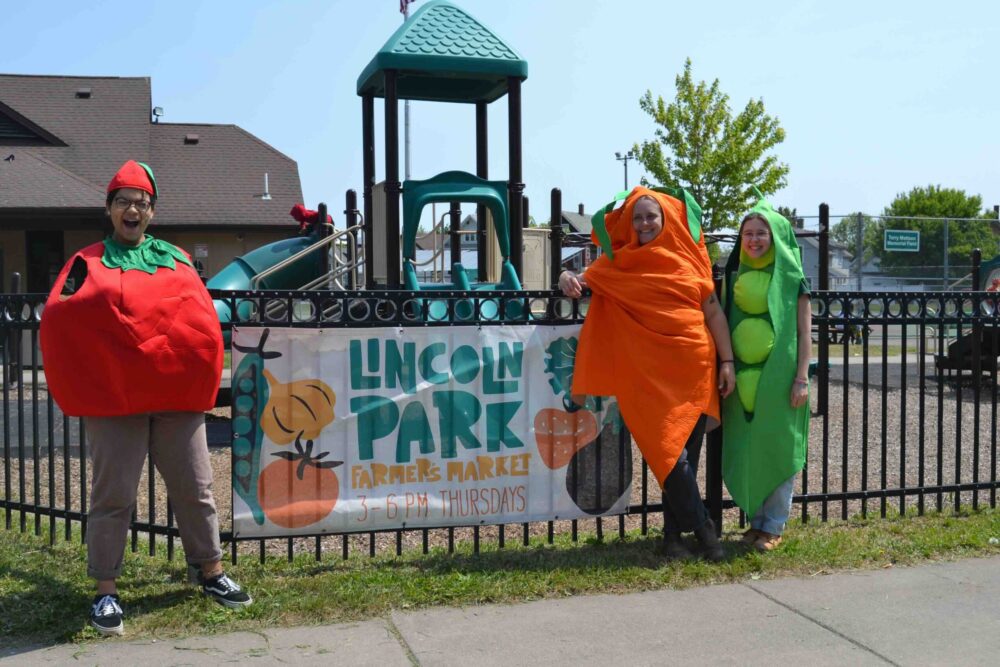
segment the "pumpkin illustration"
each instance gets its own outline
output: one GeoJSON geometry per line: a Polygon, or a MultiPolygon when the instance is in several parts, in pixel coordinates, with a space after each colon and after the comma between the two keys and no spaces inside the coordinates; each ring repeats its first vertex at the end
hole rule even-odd
{"type": "Polygon", "coordinates": [[[261,415],[260,426],[272,442],[279,445],[288,445],[300,437],[310,440],[317,438],[322,429],[334,420],[334,407],[337,396],[328,385],[317,379],[300,380],[284,383],[274,377],[270,371],[263,369],[263,375],[267,380],[269,388],[268,400],[261,415]]]}
{"type": "Polygon", "coordinates": [[[260,475],[258,485],[258,496],[265,515],[272,523],[285,528],[298,528],[316,523],[329,515],[335,506],[339,495],[339,483],[333,468],[342,465],[343,461],[322,461],[330,452],[313,455],[313,441],[308,439],[304,448],[300,439],[295,438],[295,452],[282,451],[271,454],[278,459],[266,466],[260,475]]]}
{"type": "Polygon", "coordinates": [[[543,462],[551,469],[561,468],[567,464],[576,452],[596,437],[599,429],[596,419],[591,411],[581,410],[570,412],[554,408],[544,408],[537,413],[534,420],[535,439],[543,462]]]}

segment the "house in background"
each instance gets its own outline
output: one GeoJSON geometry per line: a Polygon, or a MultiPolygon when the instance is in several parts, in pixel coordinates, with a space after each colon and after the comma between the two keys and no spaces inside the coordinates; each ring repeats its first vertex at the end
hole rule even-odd
{"type": "MultiPolygon", "coordinates": [[[[829,290],[850,290],[855,288],[851,282],[851,275],[850,268],[853,257],[846,246],[830,241],[829,246],[830,259],[829,264],[829,290]]],[[[802,255],[802,262],[804,274],[813,290],[819,289],[819,240],[815,237],[798,237],[798,241],[802,255]]]]}
{"type": "Polygon", "coordinates": [[[47,292],[66,259],[82,247],[102,239],[112,230],[104,209],[106,183],[128,158],[148,163],[154,171],[160,192],[150,232],[187,250],[208,278],[237,256],[262,245],[295,235],[298,226],[288,214],[293,205],[303,200],[296,162],[237,126],[222,124],[156,123],[152,117],[151,80],[147,77],[87,77],[0,75],[0,291],[7,287],[11,271],[24,275],[23,291],[47,292]]]}
{"type": "MultiPolygon", "coordinates": [[[[573,241],[578,244],[585,241],[586,245],[562,246],[562,268],[579,272],[590,262],[586,261],[588,250],[593,258],[595,253],[590,243],[591,223],[590,215],[584,213],[584,205],[580,203],[577,211],[561,211],[561,220],[565,243],[568,235],[575,235],[573,241]]],[[[415,242],[417,255],[415,259],[418,266],[429,266],[436,249],[445,252],[444,271],[448,277],[450,259],[447,255],[450,249],[448,231],[441,234],[430,233],[417,237],[415,242]]],[[[463,267],[473,270],[477,265],[476,244],[477,217],[473,214],[467,214],[460,223],[460,240],[463,267]]],[[[540,223],[540,229],[548,229],[548,220],[540,223]]],[[[420,278],[427,279],[422,272],[420,278]]],[[[431,272],[424,272],[429,276],[431,272]]]]}

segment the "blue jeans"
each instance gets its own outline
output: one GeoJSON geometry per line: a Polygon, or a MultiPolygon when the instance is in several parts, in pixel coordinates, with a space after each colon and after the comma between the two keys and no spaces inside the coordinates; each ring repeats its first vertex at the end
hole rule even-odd
{"type": "Polygon", "coordinates": [[[706,426],[706,418],[703,414],[696,424],[684,448],[673,469],[665,481],[663,492],[664,533],[677,533],[695,531],[703,525],[708,518],[708,514],[701,496],[696,477],[699,459],[706,426]]]}
{"type": "Polygon", "coordinates": [[[751,528],[775,535],[781,535],[790,514],[794,483],[796,475],[792,475],[789,479],[779,485],[766,499],[751,521],[751,528]]]}

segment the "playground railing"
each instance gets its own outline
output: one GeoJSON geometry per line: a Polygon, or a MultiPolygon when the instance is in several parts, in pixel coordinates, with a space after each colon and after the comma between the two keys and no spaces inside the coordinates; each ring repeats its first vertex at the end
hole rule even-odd
{"type": "MultiPolygon", "coordinates": [[[[812,293],[816,376],[811,389],[812,416],[809,455],[796,486],[795,515],[805,521],[944,510],[997,505],[997,377],[1000,354],[1000,305],[994,292],[826,292],[812,293]],[[862,332],[845,340],[842,331],[862,332]]],[[[82,420],[64,415],[49,395],[38,350],[38,327],[45,296],[40,294],[0,294],[3,411],[0,512],[5,528],[48,535],[49,541],[79,539],[86,534],[89,488],[86,428],[82,420]]],[[[446,318],[434,321],[426,310],[429,300],[471,304],[475,311],[498,313],[492,320],[472,322],[472,326],[510,325],[507,308],[525,325],[582,322],[587,303],[564,298],[556,292],[257,291],[215,292],[212,297],[229,304],[239,327],[305,327],[462,326],[446,318]],[[488,300],[496,307],[484,309],[479,305],[488,300]]],[[[537,536],[551,541],[558,531],[577,537],[582,532],[647,533],[660,525],[661,497],[645,466],[637,464],[628,514],[612,518],[464,528],[406,529],[375,533],[274,538],[244,542],[223,531],[231,558],[309,552],[338,556],[441,545],[453,550],[458,540],[469,540],[477,551],[485,539],[499,546],[537,536]]],[[[131,527],[132,549],[140,548],[140,535],[149,552],[173,557],[178,533],[162,483],[149,465],[131,527]]],[[[706,503],[712,514],[731,525],[745,520],[724,491],[721,474],[721,435],[710,433],[701,474],[706,503]]],[[[229,520],[226,491],[232,462],[226,437],[230,427],[224,416],[209,422],[217,437],[212,456],[220,480],[215,488],[224,527],[229,520]]]]}
{"type": "Polygon", "coordinates": [[[363,258],[359,256],[355,259],[350,259],[350,248],[358,248],[357,235],[364,227],[362,222],[323,238],[293,255],[256,274],[251,280],[251,289],[257,289],[267,278],[300,261],[318,251],[328,252],[331,258],[329,271],[299,288],[303,290],[330,289],[332,281],[336,281],[336,287],[343,289],[339,279],[345,275],[353,274],[353,284],[359,284],[360,276],[359,272],[364,263],[363,258]],[[341,257],[341,252],[346,250],[345,257],[341,257]]]}

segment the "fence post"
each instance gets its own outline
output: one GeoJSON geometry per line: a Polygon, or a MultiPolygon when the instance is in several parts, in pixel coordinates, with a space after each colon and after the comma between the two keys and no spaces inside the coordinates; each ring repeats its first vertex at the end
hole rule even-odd
{"type": "MultiPolygon", "coordinates": [[[[826,416],[828,411],[829,349],[829,324],[824,320],[819,326],[818,339],[818,360],[816,373],[818,380],[817,409],[818,414],[826,416]]],[[[819,205],[819,241],[818,274],[819,290],[824,292],[829,291],[829,207],[825,202],[819,205]]],[[[827,311],[825,320],[829,317],[829,312],[827,311]]]]}
{"type": "MultiPolygon", "coordinates": [[[[450,202],[449,208],[450,224],[449,228],[450,250],[450,255],[452,267],[456,264],[461,264],[461,237],[460,233],[461,227],[461,209],[459,201],[450,202]]],[[[453,284],[457,284],[454,275],[452,279],[453,284]]]]}
{"type": "Polygon", "coordinates": [[[863,232],[864,226],[862,213],[858,211],[857,218],[856,258],[857,264],[857,291],[863,291],[863,259],[864,255],[863,232]]]}
{"type": "MultiPolygon", "coordinates": [[[[349,291],[358,289],[357,281],[358,271],[356,264],[357,260],[357,236],[356,232],[351,232],[345,236],[347,244],[347,263],[351,267],[347,274],[348,286],[349,291]]],[[[345,229],[350,229],[357,225],[358,218],[357,197],[356,191],[352,189],[347,189],[345,196],[345,229]]],[[[366,266],[365,268],[366,272],[370,268],[366,266]]]]}
{"type": "Polygon", "coordinates": [[[561,273],[563,231],[561,223],[561,189],[552,187],[550,202],[550,275],[551,289],[557,289],[559,277],[561,273]]]}
{"type": "MultiPolygon", "coordinates": [[[[982,288],[980,272],[981,266],[981,252],[980,248],[974,248],[971,254],[972,266],[973,311],[972,336],[972,359],[973,389],[976,396],[976,405],[978,405],[978,396],[982,370],[981,352],[983,327],[981,319],[981,299],[979,293],[982,288]]],[[[975,495],[978,497],[978,490],[975,495]]]]}
{"type": "MultiPolygon", "coordinates": [[[[8,357],[9,369],[10,369],[9,380],[12,386],[17,385],[21,382],[22,376],[22,330],[18,327],[12,327],[9,331],[7,343],[10,350],[8,357]]],[[[11,273],[11,294],[18,294],[22,292],[22,287],[21,274],[17,272],[11,273]]]]}
{"type": "Polygon", "coordinates": [[[943,281],[942,290],[944,291],[948,290],[949,280],[950,282],[949,251],[950,240],[949,237],[949,221],[946,217],[943,221],[943,281]]]}
{"type": "MultiPolygon", "coordinates": [[[[333,234],[332,225],[327,225],[328,211],[328,206],[323,202],[318,203],[317,219],[316,223],[320,238],[326,238],[333,234]]],[[[320,258],[321,274],[327,276],[327,289],[331,289],[332,281],[330,274],[333,268],[332,254],[333,252],[332,246],[328,246],[320,258]]]]}
{"type": "MultiPolygon", "coordinates": [[[[717,535],[721,536],[722,532],[723,477],[722,472],[722,461],[723,425],[706,435],[706,487],[705,491],[708,513],[715,526],[717,535]]],[[[716,296],[721,299],[723,268],[712,265],[716,296]]]]}

